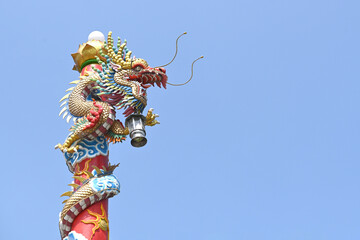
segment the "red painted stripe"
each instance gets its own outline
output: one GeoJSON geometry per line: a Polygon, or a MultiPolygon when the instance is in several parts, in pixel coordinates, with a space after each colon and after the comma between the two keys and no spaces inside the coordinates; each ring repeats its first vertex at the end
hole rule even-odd
{"type": "Polygon", "coordinates": [[[102,125],[97,129],[103,133],[105,133],[109,130],[107,129],[102,125]]]}
{"type": "Polygon", "coordinates": [[[73,219],[75,219],[76,215],[70,210],[67,212],[67,216],[68,215],[73,219]]]}
{"type": "Polygon", "coordinates": [[[89,86],[85,88],[84,89],[84,90],[88,95],[90,92],[89,86]]]}
{"type": "Polygon", "coordinates": [[[81,206],[78,202],[74,207],[78,210],[79,213],[83,211],[81,206]]]}
{"type": "Polygon", "coordinates": [[[96,195],[94,195],[94,203],[99,201],[99,197],[96,195]]]}
{"type": "Polygon", "coordinates": [[[109,118],[108,118],[106,122],[111,125],[113,125],[111,124],[115,121],[113,119],[109,118]]]}
{"type": "Polygon", "coordinates": [[[88,138],[92,139],[89,137],[92,136],[95,138],[98,137],[98,134],[94,132],[90,134],[89,133],[88,138]]]}
{"type": "Polygon", "coordinates": [[[85,204],[87,207],[91,205],[91,202],[89,198],[86,198],[85,200],[85,204]]]}
{"type": "Polygon", "coordinates": [[[71,227],[72,223],[71,223],[68,221],[64,220],[63,223],[65,225],[71,227]]]}
{"type": "Polygon", "coordinates": [[[62,224],[63,226],[67,225],[67,221],[64,219],[62,219],[62,224]]]}

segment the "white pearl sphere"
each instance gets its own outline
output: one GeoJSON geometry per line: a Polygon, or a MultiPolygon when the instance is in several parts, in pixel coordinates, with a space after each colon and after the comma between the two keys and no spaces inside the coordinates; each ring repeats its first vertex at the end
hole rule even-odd
{"type": "Polygon", "coordinates": [[[98,40],[104,42],[105,42],[105,37],[103,33],[99,31],[94,31],[90,33],[88,37],[88,41],[94,40],[98,40]]]}

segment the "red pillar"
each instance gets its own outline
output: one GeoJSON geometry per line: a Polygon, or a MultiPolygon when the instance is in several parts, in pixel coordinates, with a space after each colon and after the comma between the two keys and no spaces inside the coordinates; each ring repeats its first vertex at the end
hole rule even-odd
{"type": "MultiPolygon", "coordinates": [[[[108,220],[108,198],[99,202],[95,203],[81,212],[75,219],[72,225],[71,231],[75,231],[81,234],[90,240],[105,240],[109,239],[108,220]]],[[[75,165],[75,171],[74,176],[79,176],[85,178],[89,178],[84,171],[88,171],[90,172],[94,169],[93,166],[95,166],[101,169],[103,166],[108,167],[108,156],[99,155],[93,158],[89,158],[85,159],[80,163],[75,165]]],[[[80,185],[81,181],[75,180],[75,183],[80,185]]]]}
{"type": "MultiPolygon", "coordinates": [[[[95,203],[81,212],[74,220],[72,224],[71,230],[81,234],[89,240],[109,240],[108,217],[108,198],[99,202],[95,203]]],[[[109,164],[108,156],[99,155],[95,157],[83,159],[80,163],[76,163],[74,167],[74,176],[79,176],[85,178],[90,178],[84,171],[92,172],[94,170],[93,165],[101,169],[105,166],[107,168],[109,164]]],[[[94,73],[92,67],[102,70],[101,66],[97,64],[91,64],[84,67],[81,72],[81,76],[86,76],[90,74],[94,73]]],[[[80,181],[75,179],[75,183],[81,185],[80,181]]]]}

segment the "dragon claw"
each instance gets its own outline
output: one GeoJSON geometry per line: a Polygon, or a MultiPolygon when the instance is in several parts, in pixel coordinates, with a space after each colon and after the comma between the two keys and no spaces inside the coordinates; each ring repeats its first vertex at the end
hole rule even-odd
{"type": "Polygon", "coordinates": [[[153,126],[157,124],[160,124],[160,122],[155,119],[160,116],[158,114],[154,114],[153,111],[155,109],[151,108],[148,111],[147,115],[146,116],[146,125],[149,126],[153,126]]]}
{"type": "Polygon", "coordinates": [[[72,153],[77,152],[78,148],[79,150],[79,146],[74,146],[76,147],[71,147],[66,149],[65,151],[69,153],[72,153]]]}
{"type": "Polygon", "coordinates": [[[67,148],[60,144],[57,144],[55,147],[55,149],[60,149],[64,154],[65,152],[72,153],[77,152],[77,151],[79,148],[78,144],[77,146],[67,148]]]}
{"type": "Polygon", "coordinates": [[[61,144],[57,144],[55,147],[55,149],[60,149],[62,152],[64,148],[63,147],[61,144]]]}

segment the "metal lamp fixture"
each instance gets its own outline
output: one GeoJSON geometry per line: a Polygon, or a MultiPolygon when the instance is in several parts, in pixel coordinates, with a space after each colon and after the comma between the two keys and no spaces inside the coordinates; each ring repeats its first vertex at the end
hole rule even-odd
{"type": "Polygon", "coordinates": [[[129,133],[131,140],[131,145],[134,147],[141,147],[145,145],[146,145],[147,141],[146,137],[145,125],[146,119],[143,115],[139,114],[133,114],[126,118],[125,122],[125,126],[128,127],[130,134],[129,133]]]}

